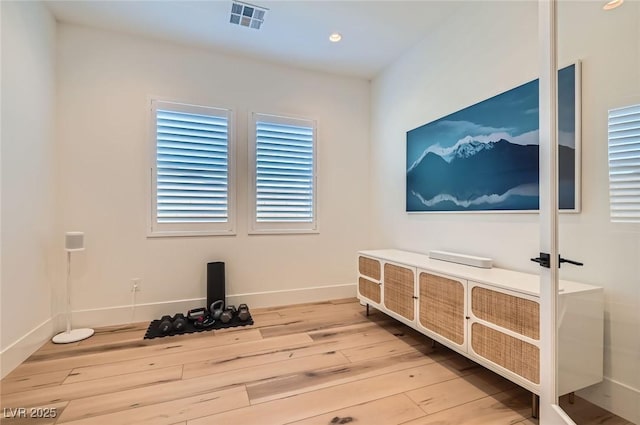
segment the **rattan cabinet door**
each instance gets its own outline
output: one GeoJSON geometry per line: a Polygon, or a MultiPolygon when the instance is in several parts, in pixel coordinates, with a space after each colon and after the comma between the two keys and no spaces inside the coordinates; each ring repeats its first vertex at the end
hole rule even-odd
{"type": "Polygon", "coordinates": [[[418,326],[428,331],[429,335],[437,339],[443,338],[447,341],[454,344],[464,351],[466,350],[466,322],[465,315],[466,281],[433,273],[425,270],[418,270],[418,326]]]}
{"type": "Polygon", "coordinates": [[[384,305],[389,311],[394,313],[411,322],[415,322],[415,269],[390,263],[385,263],[383,270],[383,289],[384,305]]]}
{"type": "Polygon", "coordinates": [[[381,304],[381,275],[382,271],[381,260],[360,255],[358,257],[358,298],[364,301],[376,304],[381,304]]]}
{"type": "Polygon", "coordinates": [[[539,302],[536,298],[499,288],[494,288],[469,282],[468,288],[470,321],[468,350],[470,354],[498,366],[503,369],[524,387],[537,393],[540,381],[539,370],[539,302]]]}

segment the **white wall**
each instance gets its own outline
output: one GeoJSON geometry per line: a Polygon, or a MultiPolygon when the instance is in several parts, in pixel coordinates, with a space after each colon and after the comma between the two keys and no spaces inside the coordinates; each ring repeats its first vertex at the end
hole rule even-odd
{"type": "Polygon", "coordinates": [[[372,160],[371,167],[372,219],[376,247],[393,246],[423,252],[433,249],[459,251],[463,241],[466,253],[494,257],[498,266],[507,265],[521,269],[529,266],[529,258],[538,251],[537,216],[518,214],[409,214],[405,212],[406,131],[451,113],[535,78],[537,71],[537,21],[529,18],[538,12],[534,3],[502,2],[500,9],[482,13],[490,8],[485,2],[475,7],[472,3],[453,19],[446,22],[429,37],[397,61],[372,82],[372,160]],[[522,243],[525,234],[527,244],[522,243]]]}
{"type": "Polygon", "coordinates": [[[51,284],[58,269],[54,262],[64,259],[53,254],[54,239],[56,234],[54,129],[55,65],[55,22],[43,4],[32,2],[8,2],[2,1],[2,15],[1,140],[1,194],[2,198],[1,246],[2,256],[1,279],[1,371],[2,377],[52,335],[51,316],[52,307],[51,284]]]}
{"type": "Polygon", "coordinates": [[[132,36],[64,24],[58,27],[58,137],[61,162],[60,190],[64,229],[86,231],[86,250],[74,256],[77,271],[74,282],[74,310],[113,310],[81,312],[76,315],[81,325],[130,320],[129,309],[111,309],[131,303],[130,278],[143,278],[138,303],[156,303],[196,299],[186,303],[157,306],[140,315],[176,313],[176,305],[204,304],[206,262],[218,260],[226,261],[227,294],[251,294],[273,291],[286,291],[280,294],[233,297],[234,302],[248,301],[250,306],[273,305],[355,295],[354,258],[356,250],[368,246],[368,174],[370,83],[364,80],[302,70],[132,36]],[[148,100],[151,95],[190,103],[233,108],[235,112],[237,135],[237,236],[230,237],[146,238],[146,226],[150,153],[148,100]],[[319,120],[319,235],[248,235],[247,142],[248,111],[291,114],[319,120]]]}
{"type": "MultiPolygon", "coordinates": [[[[405,209],[406,131],[437,119],[536,78],[538,70],[537,2],[468,2],[463,12],[450,19],[376,78],[372,85],[371,199],[373,248],[393,247],[422,252],[438,249],[492,257],[496,266],[537,273],[537,266],[528,260],[539,252],[539,233],[538,216],[534,214],[406,214],[405,209]]],[[[560,12],[560,64],[583,61],[583,201],[581,214],[561,216],[561,251],[564,256],[584,261],[584,268],[562,267],[563,277],[604,286],[606,298],[605,347],[605,383],[582,393],[593,401],[636,422],[640,422],[640,358],[640,316],[640,227],[609,224],[608,203],[606,111],[632,94],[640,95],[640,78],[638,29],[640,2],[628,2],[618,10],[605,14],[599,2],[562,2],[560,12]],[[611,44],[612,40],[621,40],[620,44],[611,44]]]]}

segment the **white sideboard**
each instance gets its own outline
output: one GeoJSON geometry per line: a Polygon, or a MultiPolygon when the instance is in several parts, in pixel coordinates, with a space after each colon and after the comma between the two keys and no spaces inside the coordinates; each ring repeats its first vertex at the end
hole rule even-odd
{"type": "MultiPolygon", "coordinates": [[[[391,249],[358,252],[358,297],[362,303],[370,305],[536,394],[540,395],[540,381],[539,276],[498,268],[484,269],[431,259],[426,255],[391,249]]],[[[570,281],[561,281],[559,303],[559,394],[566,394],[602,381],[603,367],[603,288],[570,281]]]]}

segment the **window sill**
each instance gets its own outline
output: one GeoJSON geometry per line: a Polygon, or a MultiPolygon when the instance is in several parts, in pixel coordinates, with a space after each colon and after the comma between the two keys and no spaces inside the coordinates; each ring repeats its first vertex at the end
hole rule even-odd
{"type": "Polygon", "coordinates": [[[235,236],[237,232],[233,231],[155,231],[147,233],[147,238],[156,238],[179,237],[196,237],[219,236],[235,236]]]}
{"type": "Polygon", "coordinates": [[[318,229],[252,229],[248,231],[248,235],[285,235],[306,234],[318,234],[320,233],[318,229]]]}

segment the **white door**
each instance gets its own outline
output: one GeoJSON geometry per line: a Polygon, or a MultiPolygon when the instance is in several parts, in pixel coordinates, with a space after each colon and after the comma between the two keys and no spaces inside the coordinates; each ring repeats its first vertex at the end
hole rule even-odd
{"type": "Polygon", "coordinates": [[[556,386],[557,359],[556,354],[557,337],[556,328],[556,310],[558,279],[557,260],[558,256],[557,233],[557,190],[556,155],[557,151],[556,128],[556,104],[554,100],[557,95],[557,80],[555,75],[557,68],[556,48],[557,44],[556,33],[556,0],[539,0],[540,80],[540,101],[539,105],[540,133],[540,247],[541,257],[547,254],[550,267],[540,267],[540,311],[541,353],[540,382],[541,386],[540,401],[540,422],[549,425],[572,423],[559,407],[556,386]]]}
{"type": "MultiPolygon", "coordinates": [[[[540,79],[540,203],[541,253],[549,254],[550,268],[540,267],[541,293],[541,375],[540,424],[625,423],[640,424],[640,269],[640,105],[640,80],[640,1],[628,0],[615,9],[605,10],[606,1],[569,1],[539,0],[540,79]],[[573,335],[558,331],[565,311],[558,299],[559,279],[578,281],[602,287],[604,303],[603,380],[574,394],[565,395],[566,380],[559,354],[573,335]],[[557,167],[567,146],[567,132],[562,119],[558,119],[556,102],[559,86],[556,70],[581,60],[581,73],[575,95],[579,101],[575,113],[583,119],[573,129],[577,135],[574,143],[577,195],[574,199],[578,212],[559,211],[558,198],[563,182],[557,167]],[[560,256],[581,262],[582,266],[558,262],[560,256]],[[610,417],[613,413],[623,420],[610,417]]],[[[575,354],[575,362],[584,360],[575,354]]]]}

